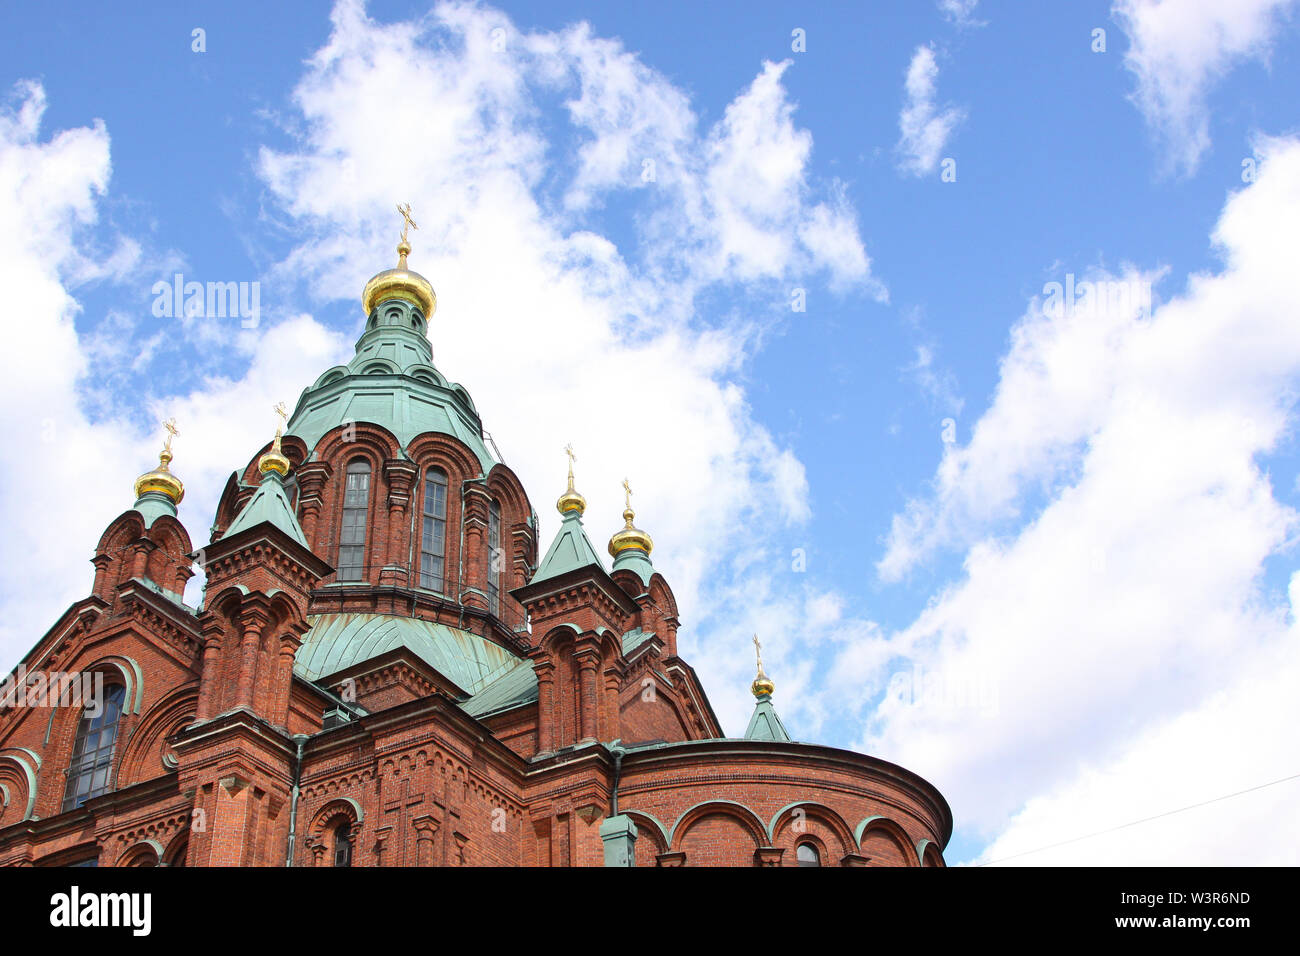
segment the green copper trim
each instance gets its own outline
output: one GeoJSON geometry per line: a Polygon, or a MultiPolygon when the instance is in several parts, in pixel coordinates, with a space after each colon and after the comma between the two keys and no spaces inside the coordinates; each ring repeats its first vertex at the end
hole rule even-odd
{"type": "Polygon", "coordinates": [[[283,531],[305,548],[309,547],[303,532],[285,492],[280,475],[274,471],[267,471],[262,476],[262,480],[252,498],[226,530],[224,537],[228,537],[264,522],[269,523],[283,531]]]}

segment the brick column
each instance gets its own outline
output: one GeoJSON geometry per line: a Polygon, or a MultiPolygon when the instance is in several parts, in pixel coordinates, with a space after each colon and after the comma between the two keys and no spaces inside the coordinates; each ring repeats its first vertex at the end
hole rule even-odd
{"type": "Polygon", "coordinates": [[[580,711],[581,741],[597,740],[599,700],[597,693],[596,673],[598,662],[598,651],[593,646],[576,651],[575,656],[580,669],[580,711]]]}
{"type": "Polygon", "coordinates": [[[552,753],[556,748],[556,718],[554,686],[555,680],[555,665],[550,659],[534,661],[534,668],[539,684],[538,721],[538,747],[540,753],[552,753]]]}
{"type": "Polygon", "coordinates": [[[239,624],[243,632],[240,648],[239,661],[239,672],[236,691],[236,706],[243,706],[253,710],[256,670],[262,630],[269,622],[269,616],[260,604],[246,602],[239,616],[239,624]]]}
{"type": "Polygon", "coordinates": [[[219,655],[224,630],[219,620],[214,618],[204,630],[204,642],[200,683],[200,693],[196,713],[197,720],[205,720],[214,716],[218,708],[218,693],[220,684],[219,663],[219,655]]]}
{"type": "Polygon", "coordinates": [[[300,522],[309,544],[316,546],[315,536],[316,526],[323,504],[323,490],[333,471],[332,467],[328,462],[320,461],[304,462],[294,472],[299,487],[298,508],[300,515],[300,522]]]}

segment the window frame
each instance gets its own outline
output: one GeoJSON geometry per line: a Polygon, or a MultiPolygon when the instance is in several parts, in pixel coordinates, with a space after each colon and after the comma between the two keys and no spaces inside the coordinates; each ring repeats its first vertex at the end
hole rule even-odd
{"type": "Polygon", "coordinates": [[[445,469],[431,465],[425,472],[422,494],[420,548],[419,587],[446,594],[447,542],[448,538],[450,477],[445,469]],[[430,509],[430,494],[436,488],[441,488],[441,515],[430,509]],[[429,547],[429,539],[439,531],[439,524],[441,533],[441,546],[436,551],[429,547]],[[435,573],[429,567],[436,561],[440,569],[435,573]]]}
{"type": "Polygon", "coordinates": [[[103,687],[104,696],[99,717],[90,717],[86,712],[88,708],[83,705],[74,730],[73,742],[68,763],[61,812],[68,812],[78,809],[88,801],[112,791],[115,783],[116,746],[120,739],[121,724],[126,710],[127,686],[119,681],[106,682],[103,687]],[[86,744],[92,733],[96,738],[94,748],[88,752],[86,744]],[[111,739],[104,745],[104,734],[111,730],[111,739]],[[96,776],[103,774],[101,783],[95,784],[96,776]],[[88,782],[83,792],[81,785],[82,780],[88,782]],[[112,720],[108,719],[113,708],[112,720]]]}
{"type": "Polygon", "coordinates": [[[370,506],[374,469],[372,463],[366,457],[355,457],[348,462],[344,470],[335,580],[339,582],[364,582],[366,573],[366,551],[370,519],[370,506]],[[365,474],[365,489],[359,493],[362,500],[362,504],[348,504],[352,499],[351,479],[354,474],[365,474]],[[356,535],[356,527],[348,528],[349,516],[355,517],[360,513],[359,541],[350,540],[356,535]],[[353,557],[359,557],[359,561],[353,561],[353,557]],[[345,552],[349,560],[345,562],[345,552]]]}

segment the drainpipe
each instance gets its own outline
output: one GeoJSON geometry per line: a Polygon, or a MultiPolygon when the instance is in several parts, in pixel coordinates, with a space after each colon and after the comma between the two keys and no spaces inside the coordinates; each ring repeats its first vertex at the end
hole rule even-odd
{"type": "Polygon", "coordinates": [[[609,816],[614,817],[618,815],[618,791],[621,775],[621,763],[626,751],[621,745],[621,739],[609,743],[608,748],[614,757],[614,771],[610,812],[609,816]]]}
{"type": "Polygon", "coordinates": [[[614,770],[610,814],[600,825],[599,833],[603,846],[603,862],[606,867],[627,867],[635,865],[634,847],[636,840],[636,827],[631,818],[618,814],[618,791],[621,775],[621,762],[627,751],[621,744],[621,740],[616,740],[606,745],[614,760],[614,770]]]}
{"type": "Polygon", "coordinates": [[[297,734],[294,738],[297,745],[292,783],[290,822],[287,849],[286,867],[292,867],[295,851],[297,811],[300,789],[301,770],[304,746],[308,738],[306,734],[297,734]]]}

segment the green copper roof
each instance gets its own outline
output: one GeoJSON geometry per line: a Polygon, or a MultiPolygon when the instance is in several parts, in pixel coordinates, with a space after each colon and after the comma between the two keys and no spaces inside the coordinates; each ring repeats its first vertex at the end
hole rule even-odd
{"type": "Polygon", "coordinates": [[[253,496],[226,530],[225,538],[267,521],[286,533],[305,548],[309,548],[304,534],[287,497],[279,474],[273,470],[263,474],[261,482],[253,496]]]}
{"type": "Polygon", "coordinates": [[[530,660],[521,660],[514,668],[488,685],[481,691],[460,704],[464,711],[475,717],[481,717],[517,706],[536,701],[539,695],[536,674],[530,660]]]}
{"type": "Polygon", "coordinates": [[[789,742],[791,739],[772,704],[770,695],[763,694],[757,698],[756,707],[744,736],[745,739],[785,742],[789,742]]]}
{"type": "Polygon", "coordinates": [[[647,554],[638,548],[627,548],[614,561],[613,570],[627,569],[636,573],[644,585],[648,587],[655,570],[647,554]]]}
{"type": "Polygon", "coordinates": [[[550,579],[583,567],[594,566],[604,570],[604,564],[587,537],[578,513],[571,511],[564,516],[559,532],[529,583],[533,584],[550,579]]]}
{"type": "Polygon", "coordinates": [[[515,668],[520,660],[513,652],[473,633],[433,622],[403,617],[373,614],[328,614],[309,617],[311,625],[295,658],[295,671],[309,680],[318,680],[396,649],[404,647],[470,695],[475,695],[515,668]]]}
{"type": "Polygon", "coordinates": [[[623,634],[621,639],[622,647],[622,652],[624,656],[629,655],[634,649],[655,636],[654,632],[644,630],[638,627],[623,634]]]}
{"type": "Polygon", "coordinates": [[[404,449],[418,436],[429,431],[454,437],[473,451],[485,475],[497,463],[484,441],[480,419],[467,390],[449,381],[432,365],[432,350],[416,310],[407,303],[389,299],[378,305],[356,346],[356,356],[346,365],[330,369],[301,395],[286,432],[303,440],[309,450],[314,450],[323,435],[341,424],[366,422],[380,425],[395,435],[404,449]]]}
{"type": "Polygon", "coordinates": [[[154,491],[147,491],[138,498],[133,507],[143,518],[145,527],[149,528],[160,517],[166,514],[176,518],[178,513],[175,503],[167,495],[154,491]]]}

